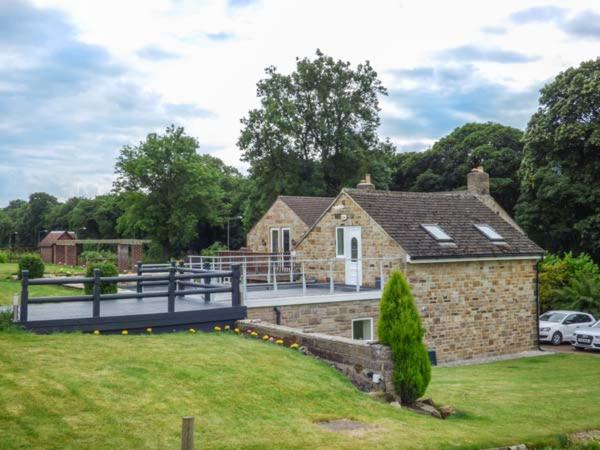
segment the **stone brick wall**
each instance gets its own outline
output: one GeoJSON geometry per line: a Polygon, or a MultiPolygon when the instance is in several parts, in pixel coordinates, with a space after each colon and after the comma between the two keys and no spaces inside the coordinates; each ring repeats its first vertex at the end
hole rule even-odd
{"type": "Polygon", "coordinates": [[[292,341],[298,343],[307,354],[318,357],[331,363],[339,370],[346,374],[355,385],[364,391],[381,390],[394,393],[392,381],[393,364],[391,352],[388,346],[318,333],[310,333],[293,328],[265,323],[259,320],[241,320],[235,325],[243,331],[251,330],[256,331],[261,335],[265,334],[283,339],[288,342],[292,341]]]}
{"type": "Polygon", "coordinates": [[[440,362],[514,353],[534,349],[537,337],[535,283],[535,260],[511,260],[505,261],[461,262],[437,264],[408,264],[407,277],[417,304],[422,314],[427,332],[427,343],[436,348],[440,362]]]}
{"type": "Polygon", "coordinates": [[[344,283],[345,279],[345,260],[341,258],[336,259],[336,227],[347,226],[361,226],[362,256],[362,283],[366,286],[375,286],[376,278],[380,276],[380,261],[376,259],[387,258],[395,258],[384,263],[383,271],[386,278],[392,269],[403,269],[406,253],[375,221],[346,194],[342,193],[318,223],[316,227],[296,246],[297,259],[321,260],[321,262],[311,264],[306,267],[308,277],[322,278],[328,272],[330,261],[334,260],[334,282],[344,283]]]}
{"type": "MultiPolygon", "coordinates": [[[[430,264],[408,264],[405,272],[411,287],[426,330],[426,344],[436,350],[439,363],[515,353],[533,349],[536,343],[535,260],[513,260],[504,261],[459,262],[430,264]]],[[[280,306],[281,324],[311,332],[325,333],[350,338],[352,334],[352,319],[373,317],[374,321],[374,335],[377,336],[376,325],[379,315],[379,300],[358,300],[356,301],[280,306]]],[[[248,310],[248,318],[275,323],[275,314],[272,307],[253,308],[250,304],[248,310]]]]}
{"type": "MultiPolygon", "coordinates": [[[[281,324],[291,327],[299,328],[307,332],[324,333],[348,338],[352,338],[352,319],[365,318],[374,318],[374,327],[376,336],[376,321],[379,315],[379,299],[374,300],[358,300],[354,301],[311,304],[278,306],[280,313],[281,324]]],[[[248,319],[259,319],[265,322],[276,323],[276,317],[273,307],[256,307],[248,306],[248,319]]]]}
{"type": "Polygon", "coordinates": [[[271,228],[289,228],[292,241],[292,249],[295,242],[298,242],[302,235],[307,231],[308,227],[282,200],[277,199],[271,207],[265,214],[248,233],[246,237],[246,246],[250,251],[262,253],[270,251],[270,232],[271,228]]]}

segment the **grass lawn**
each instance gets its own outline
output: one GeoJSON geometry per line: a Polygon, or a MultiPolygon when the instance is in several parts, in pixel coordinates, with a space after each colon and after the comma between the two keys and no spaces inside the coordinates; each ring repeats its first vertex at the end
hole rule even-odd
{"type": "Polygon", "coordinates": [[[435,368],[428,394],[441,403],[454,405],[460,413],[445,421],[421,416],[380,403],[355,389],[344,377],[325,364],[294,351],[248,338],[213,334],[178,334],[147,336],[60,334],[39,336],[20,332],[2,332],[0,336],[0,417],[0,448],[86,448],[103,449],[126,448],[178,448],[181,415],[196,416],[196,440],[198,448],[356,448],[485,448],[515,443],[556,444],[563,433],[600,428],[600,358],[587,355],[559,355],[457,368],[435,368]],[[375,428],[353,435],[326,431],[315,425],[316,420],[348,418],[369,424],[375,428]]]}
{"type": "MultiPolygon", "coordinates": [[[[2,263],[0,266],[0,305],[8,305],[12,304],[13,294],[21,291],[20,281],[11,279],[12,276],[17,274],[18,270],[18,263],[2,263]]],[[[79,290],[71,288],[67,288],[60,286],[31,286],[29,291],[31,296],[49,296],[72,295],[77,295],[79,290]]],[[[64,276],[67,271],[72,275],[84,274],[85,270],[77,266],[66,266],[51,264],[45,264],[45,273],[57,276],[64,276]]]]}

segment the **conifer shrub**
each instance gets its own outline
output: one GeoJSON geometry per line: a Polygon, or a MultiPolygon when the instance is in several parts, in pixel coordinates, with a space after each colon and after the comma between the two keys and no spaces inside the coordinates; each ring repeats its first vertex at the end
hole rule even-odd
{"type": "MultiPolygon", "coordinates": [[[[113,264],[109,262],[103,262],[99,263],[89,264],[86,269],[86,277],[94,277],[94,269],[100,269],[100,277],[118,276],[118,272],[117,267],[113,264]]],[[[100,293],[103,294],[117,293],[117,283],[101,283],[100,293]]],[[[93,293],[93,283],[85,283],[84,288],[85,293],[89,295],[93,293]]]]}
{"type": "Polygon", "coordinates": [[[41,258],[38,254],[30,253],[32,254],[25,254],[20,257],[18,264],[18,278],[20,279],[23,270],[29,270],[29,278],[42,278],[45,270],[45,266],[41,258]]]}
{"type": "Polygon", "coordinates": [[[378,323],[378,338],[381,343],[390,346],[394,362],[393,382],[396,392],[403,404],[414,404],[416,400],[424,395],[431,378],[431,368],[427,350],[423,342],[424,330],[412,293],[407,281],[402,273],[394,270],[385,286],[380,305],[380,317],[378,323]]]}

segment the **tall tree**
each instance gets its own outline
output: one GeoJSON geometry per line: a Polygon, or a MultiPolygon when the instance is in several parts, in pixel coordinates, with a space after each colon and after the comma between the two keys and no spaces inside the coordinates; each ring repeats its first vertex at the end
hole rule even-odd
{"type": "Polygon", "coordinates": [[[541,90],[538,109],[529,122],[525,136],[524,156],[521,168],[521,194],[516,210],[517,220],[541,246],[554,252],[572,250],[576,252],[585,251],[592,255],[596,261],[600,261],[600,58],[582,63],[578,68],[571,68],[561,73],[541,90]]]}
{"type": "Polygon", "coordinates": [[[509,213],[513,212],[519,193],[519,182],[517,174],[523,154],[522,131],[514,128],[495,123],[469,123],[457,128],[448,135],[435,143],[432,148],[420,153],[402,153],[397,155],[392,189],[401,190],[426,191],[442,191],[462,189],[466,186],[466,176],[470,169],[480,163],[490,175],[490,189],[493,196],[509,213]]]}
{"type": "Polygon", "coordinates": [[[197,140],[185,134],[184,129],[170,126],[163,135],[153,133],[137,146],[124,146],[117,161],[115,170],[118,177],[114,185],[116,191],[123,194],[124,213],[118,220],[119,231],[124,234],[139,229],[158,242],[163,247],[164,256],[177,255],[188,249],[197,234],[199,223],[221,224],[228,213],[224,207],[222,190],[219,184],[218,171],[202,159],[197,152],[199,146],[197,140]]]}
{"type": "Polygon", "coordinates": [[[390,178],[389,165],[394,149],[389,141],[381,142],[376,134],[380,123],[378,96],[388,94],[368,61],[353,68],[349,62],[337,61],[317,50],[315,59],[297,59],[295,71],[287,75],[281,74],[272,66],[266,69],[267,78],[258,81],[257,92],[262,106],[249,112],[242,122],[243,127],[238,144],[243,153],[243,160],[250,163],[250,177],[253,188],[246,209],[247,224],[256,219],[271,203],[278,194],[299,195],[336,195],[342,187],[355,184],[368,172],[372,173],[376,184],[386,188],[390,178]]]}

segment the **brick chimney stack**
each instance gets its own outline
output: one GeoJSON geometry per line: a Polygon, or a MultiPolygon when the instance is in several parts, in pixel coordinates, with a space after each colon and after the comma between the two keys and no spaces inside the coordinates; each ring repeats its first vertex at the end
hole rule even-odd
{"type": "Polygon", "coordinates": [[[477,166],[470,171],[467,176],[467,188],[468,192],[475,194],[482,195],[490,195],[490,190],[489,175],[485,172],[482,166],[477,166]]]}
{"type": "Polygon", "coordinates": [[[371,180],[371,176],[370,174],[366,174],[364,179],[360,181],[357,185],[357,189],[370,190],[375,190],[375,188],[374,184],[372,184],[371,180]]]}

